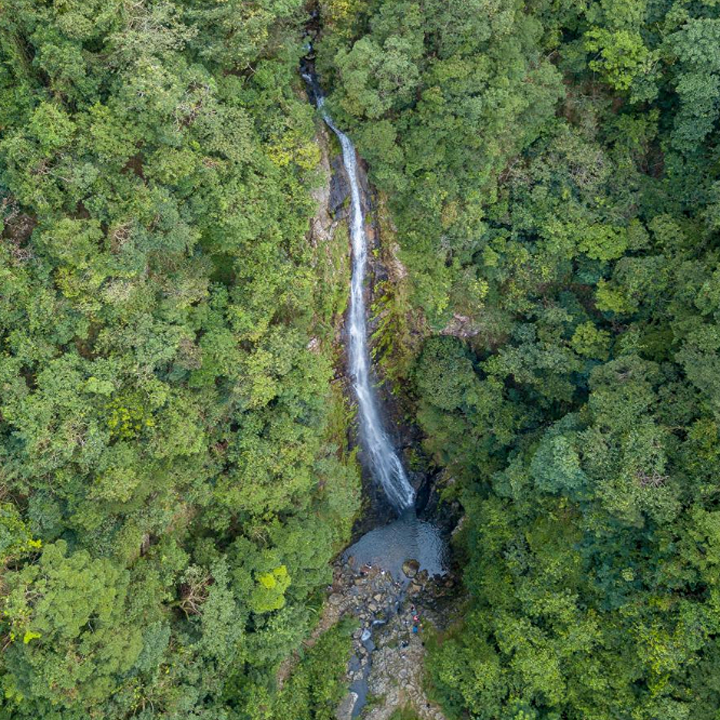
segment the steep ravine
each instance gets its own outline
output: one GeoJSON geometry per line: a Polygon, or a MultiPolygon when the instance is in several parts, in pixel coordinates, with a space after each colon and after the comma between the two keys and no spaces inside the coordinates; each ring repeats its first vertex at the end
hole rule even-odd
{"type": "MultiPolygon", "coordinates": [[[[359,717],[384,720],[400,708],[413,708],[419,717],[441,720],[441,710],[428,700],[423,689],[425,637],[440,627],[454,596],[455,581],[448,572],[449,563],[442,534],[433,524],[416,518],[415,507],[404,511],[392,497],[388,499],[383,477],[372,464],[376,459],[366,446],[361,449],[366,511],[357,525],[354,537],[358,540],[335,563],[332,583],[315,638],[345,615],[355,616],[359,626],[353,637],[353,653],[347,668],[347,694],[336,715],[343,720],[359,717]]],[[[311,227],[313,242],[333,237],[340,221],[348,224],[350,242],[354,241],[354,252],[358,253],[358,197],[365,217],[372,217],[370,202],[372,196],[364,166],[345,137],[337,133],[345,146],[344,163],[340,155],[330,158],[329,132],[324,128],[317,134],[323,155],[322,168],[329,173],[327,186],[318,191],[319,209],[311,227]],[[353,206],[348,169],[357,177],[353,206]]],[[[378,258],[382,254],[370,252],[380,243],[377,223],[363,222],[363,242],[367,242],[369,283],[362,283],[364,298],[369,308],[376,279],[389,276],[378,258]]],[[[388,438],[394,445],[407,429],[397,430],[382,404],[384,393],[378,393],[378,409],[389,429],[388,438]]],[[[430,494],[427,473],[415,472],[411,476],[425,505],[430,494]]],[[[358,400],[356,368],[345,374],[345,386],[353,403],[358,400]]],[[[357,331],[358,321],[346,315],[346,329],[340,338],[347,341],[349,321],[357,331]]],[[[354,443],[359,434],[356,427],[348,441],[354,443]]],[[[348,356],[342,351],[341,356],[347,369],[348,356]]],[[[358,266],[357,255],[353,255],[355,272],[358,266]]],[[[394,446],[401,448],[407,443],[406,439],[394,446]]],[[[368,420],[360,410],[360,421],[368,420]]]]}
{"type": "MultiPolygon", "coordinates": [[[[407,380],[402,378],[394,384],[382,378],[383,370],[374,363],[373,373],[383,379],[375,387],[386,418],[387,431],[402,457],[408,477],[416,495],[415,508],[420,518],[441,524],[446,533],[450,532],[459,518],[459,507],[442,507],[437,492],[442,480],[437,470],[431,467],[422,448],[422,432],[412,421],[414,402],[407,395],[407,380]]],[[[377,297],[384,294],[388,284],[403,282],[407,274],[398,256],[388,211],[382,198],[369,183],[365,163],[358,156],[357,171],[361,191],[368,248],[366,290],[366,307],[375,309],[377,297]]],[[[320,168],[325,181],[312,193],[319,207],[311,221],[310,238],[314,245],[325,244],[337,251],[337,233],[342,232],[343,239],[348,236],[350,184],[335,138],[324,124],[318,126],[316,141],[321,151],[320,168]]],[[[363,485],[364,511],[356,523],[353,534],[354,540],[371,529],[394,519],[397,515],[382,489],[364,466],[362,475],[363,485]]],[[[337,358],[337,379],[342,382],[349,403],[356,405],[348,369],[347,312],[342,326],[336,328],[337,358]]],[[[370,348],[374,355],[373,335],[378,331],[379,319],[369,310],[367,319],[370,348]]],[[[358,429],[356,423],[348,432],[348,445],[354,448],[358,442],[358,429]]],[[[343,271],[347,272],[351,247],[348,239],[343,271]]],[[[410,325],[410,321],[404,318],[402,323],[410,325]]]]}

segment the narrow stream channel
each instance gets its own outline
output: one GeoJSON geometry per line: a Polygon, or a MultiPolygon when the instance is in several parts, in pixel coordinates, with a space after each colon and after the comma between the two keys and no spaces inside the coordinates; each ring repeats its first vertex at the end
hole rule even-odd
{"type": "MultiPolygon", "coordinates": [[[[395,613],[403,601],[409,581],[402,570],[405,560],[414,560],[418,572],[426,571],[429,577],[443,575],[446,570],[445,544],[439,530],[433,525],[418,518],[415,511],[415,494],[399,455],[388,434],[382,410],[374,384],[368,343],[367,310],[365,301],[368,245],[357,156],[353,143],[334,123],[324,106],[324,97],[314,72],[310,69],[302,73],[311,94],[326,124],[338,138],[342,149],[343,162],[349,181],[351,202],[349,226],[352,249],[352,273],[347,324],[349,373],[358,403],[359,435],[364,454],[360,459],[374,481],[379,483],[398,516],[392,523],[371,530],[345,551],[343,557],[358,573],[362,567],[377,567],[390,574],[396,582],[397,592],[392,601],[395,613]]],[[[358,696],[351,714],[354,718],[359,716],[366,702],[369,676],[373,665],[370,659],[363,668],[360,679],[354,681],[348,690],[358,696]]],[[[374,633],[386,623],[384,618],[373,618],[362,626],[358,640],[370,657],[375,648],[374,633]]],[[[349,671],[360,669],[360,658],[357,653],[350,660],[349,671]]]]}

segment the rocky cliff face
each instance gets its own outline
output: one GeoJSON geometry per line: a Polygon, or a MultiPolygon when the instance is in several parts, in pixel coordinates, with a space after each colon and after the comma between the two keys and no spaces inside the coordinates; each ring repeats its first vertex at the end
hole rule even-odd
{"type": "Polygon", "coordinates": [[[331,159],[331,139],[325,126],[319,125],[316,140],[321,152],[321,158],[319,168],[322,179],[321,184],[312,191],[312,196],[317,204],[317,212],[311,221],[310,238],[313,245],[332,242],[335,237],[338,226],[345,218],[344,206],[349,195],[349,185],[345,169],[340,156],[336,154],[331,159]]]}
{"type": "MultiPolygon", "coordinates": [[[[384,200],[369,183],[365,166],[360,162],[358,168],[367,223],[367,235],[370,248],[366,305],[377,313],[369,318],[369,330],[374,336],[382,324],[386,312],[400,315],[395,325],[380,332],[394,332],[397,326],[399,337],[391,340],[413,346],[405,349],[411,355],[419,350],[423,332],[423,318],[415,313],[411,318],[404,302],[396,302],[393,293],[407,293],[407,272],[400,259],[394,228],[384,200]],[[395,304],[392,308],[377,301],[380,295],[395,304]]],[[[421,517],[437,522],[449,532],[459,518],[459,508],[440,504],[438,492],[444,481],[432,468],[422,449],[422,432],[410,419],[414,413],[414,404],[405,377],[383,378],[383,365],[376,363],[376,371],[382,379],[379,390],[383,406],[389,417],[388,428],[395,433],[394,442],[401,452],[406,469],[417,494],[417,507],[421,517]]],[[[314,245],[334,248],[333,252],[342,256],[342,271],[349,279],[350,265],[350,248],[346,222],[349,208],[349,183],[340,154],[326,128],[322,125],[318,131],[318,141],[321,151],[322,185],[312,194],[318,204],[318,210],[311,223],[310,239],[314,245]]],[[[364,512],[355,525],[353,536],[357,538],[372,528],[394,519],[395,513],[386,500],[383,490],[374,483],[367,473],[363,473],[364,512]]],[[[337,381],[342,384],[349,403],[354,407],[355,399],[347,377],[343,318],[338,318],[336,327],[337,361],[337,381]]],[[[357,428],[350,426],[347,439],[350,448],[356,445],[357,428]]],[[[378,340],[382,345],[389,339],[379,335],[371,343],[371,351],[378,340]]]]}

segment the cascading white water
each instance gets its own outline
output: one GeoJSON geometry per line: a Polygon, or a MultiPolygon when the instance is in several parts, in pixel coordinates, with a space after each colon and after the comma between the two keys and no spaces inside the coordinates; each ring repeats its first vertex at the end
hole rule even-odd
{"type": "Polygon", "coordinates": [[[367,239],[357,167],[357,158],[355,149],[349,138],[337,128],[323,107],[324,99],[316,88],[317,103],[324,120],[338,138],[342,147],[343,159],[350,184],[351,198],[350,234],[352,243],[352,272],[350,305],[348,323],[349,342],[348,346],[349,368],[358,400],[360,433],[363,446],[368,456],[368,467],[375,478],[381,484],[388,499],[399,513],[414,506],[415,496],[400,459],[385,429],[379,407],[378,399],[371,378],[370,356],[368,346],[364,285],[367,263],[367,239]]]}

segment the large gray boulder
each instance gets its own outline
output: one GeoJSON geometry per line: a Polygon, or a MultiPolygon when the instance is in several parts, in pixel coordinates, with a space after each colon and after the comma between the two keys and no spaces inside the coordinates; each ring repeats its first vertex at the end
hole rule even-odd
{"type": "Polygon", "coordinates": [[[403,573],[409,578],[414,578],[418,572],[420,565],[418,561],[414,559],[408,559],[403,563],[402,568],[403,573]]]}
{"type": "Polygon", "coordinates": [[[349,692],[342,701],[336,712],[336,720],[352,720],[353,711],[359,697],[357,693],[353,692],[349,692]]]}

